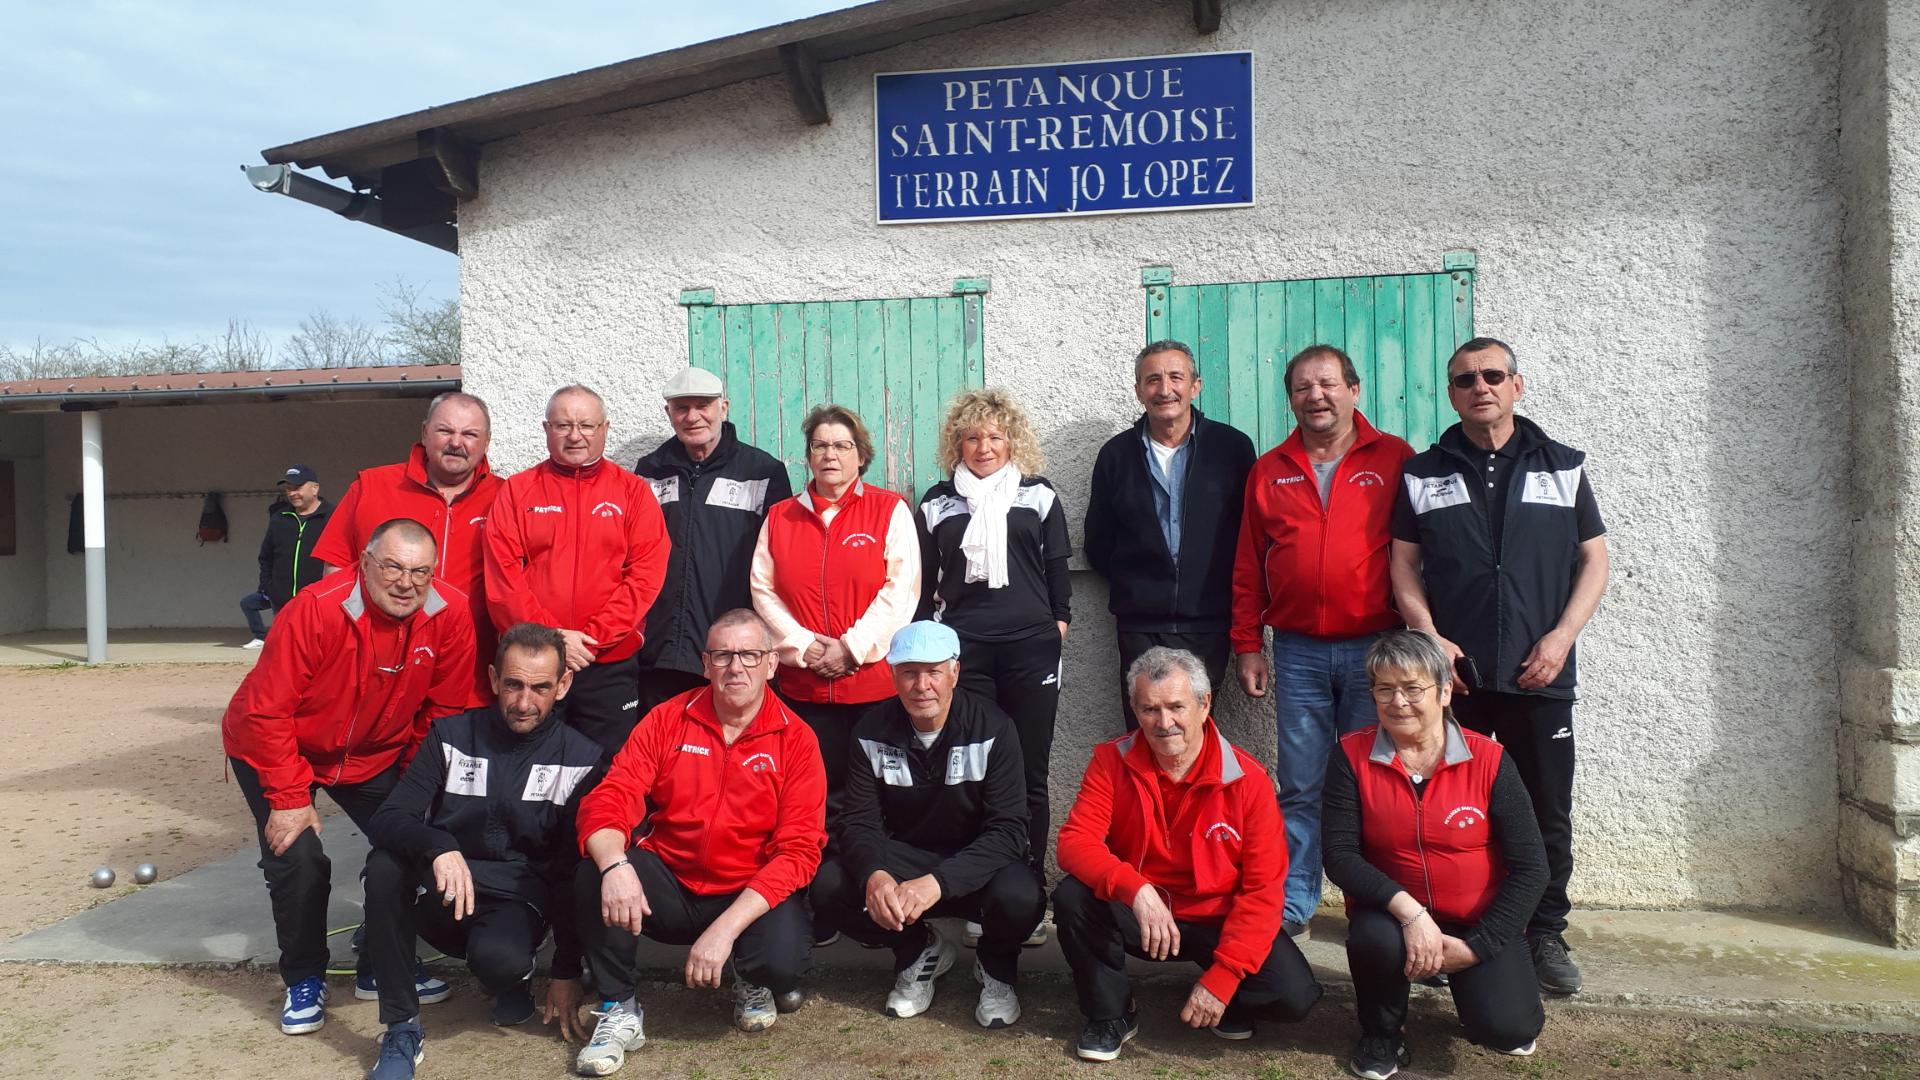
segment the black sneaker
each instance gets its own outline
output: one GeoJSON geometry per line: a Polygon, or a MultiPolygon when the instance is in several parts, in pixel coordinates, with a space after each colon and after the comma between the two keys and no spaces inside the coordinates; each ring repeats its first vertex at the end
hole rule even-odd
{"type": "Polygon", "coordinates": [[[1402,1036],[1363,1036],[1355,1046],[1348,1063],[1351,1072],[1364,1080],[1385,1080],[1396,1075],[1401,1068],[1411,1064],[1411,1053],[1402,1036]]]}
{"type": "Polygon", "coordinates": [[[1570,995],[1578,992],[1582,984],[1581,974],[1568,955],[1569,949],[1560,933],[1546,933],[1529,936],[1528,943],[1538,983],[1544,993],[1559,995],[1570,995]]]}
{"type": "Polygon", "coordinates": [[[798,1011],[805,1003],[807,999],[806,994],[803,988],[797,987],[787,992],[775,995],[775,1003],[777,1014],[790,1014],[798,1011]]]}
{"type": "Polygon", "coordinates": [[[1084,1026],[1076,1047],[1076,1054],[1083,1059],[1097,1061],[1111,1061],[1118,1057],[1124,1043],[1134,1038],[1138,1033],[1137,1010],[1130,1005],[1124,1017],[1118,1019],[1100,1020],[1090,1020],[1084,1026]]]}
{"type": "Polygon", "coordinates": [[[1309,924],[1303,920],[1298,922],[1289,920],[1283,923],[1283,930],[1287,936],[1297,942],[1306,939],[1309,932],[1309,924]]]}
{"type": "Polygon", "coordinates": [[[1252,1039],[1255,1030],[1252,1021],[1242,1018],[1224,1014],[1220,1021],[1210,1029],[1215,1036],[1224,1040],[1237,1041],[1252,1039]]]}
{"type": "Polygon", "coordinates": [[[490,1010],[490,1019],[493,1025],[501,1027],[516,1026],[530,1020],[535,1011],[535,1004],[528,981],[523,981],[518,987],[500,995],[493,1000],[490,1010]]]}

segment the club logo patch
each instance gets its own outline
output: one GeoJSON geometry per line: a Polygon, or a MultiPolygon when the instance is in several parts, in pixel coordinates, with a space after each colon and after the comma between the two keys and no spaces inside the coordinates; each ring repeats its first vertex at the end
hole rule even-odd
{"type": "Polygon", "coordinates": [[[1230,824],[1223,822],[1217,822],[1207,827],[1203,834],[1205,839],[1221,842],[1229,842],[1238,843],[1242,842],[1241,834],[1230,824]]]}
{"type": "Polygon", "coordinates": [[[1464,829],[1486,822],[1486,812],[1481,808],[1469,805],[1456,806],[1443,817],[1443,826],[1447,828],[1464,829]]]}
{"type": "Polygon", "coordinates": [[[446,777],[443,788],[446,793],[482,797],[487,796],[487,778],[488,760],[484,758],[469,757],[451,746],[443,744],[442,748],[446,765],[446,777]]]}
{"type": "Polygon", "coordinates": [[[603,518],[611,518],[617,516],[624,516],[624,510],[619,504],[608,501],[602,501],[595,505],[589,513],[593,516],[603,518]]]}
{"type": "Polygon", "coordinates": [[[774,759],[769,753],[759,752],[749,756],[742,761],[742,766],[752,772],[759,773],[772,772],[776,770],[776,764],[774,759]]]}

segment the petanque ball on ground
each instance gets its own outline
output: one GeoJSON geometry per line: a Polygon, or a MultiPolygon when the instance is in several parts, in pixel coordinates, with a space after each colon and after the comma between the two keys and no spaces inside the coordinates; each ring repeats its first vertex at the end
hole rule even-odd
{"type": "Polygon", "coordinates": [[[136,883],[141,885],[150,884],[157,879],[157,869],[152,863],[141,863],[134,869],[134,879],[136,883]]]}
{"type": "Polygon", "coordinates": [[[92,887],[102,889],[113,887],[116,877],[113,868],[103,866],[97,869],[92,873],[90,881],[92,887]]]}

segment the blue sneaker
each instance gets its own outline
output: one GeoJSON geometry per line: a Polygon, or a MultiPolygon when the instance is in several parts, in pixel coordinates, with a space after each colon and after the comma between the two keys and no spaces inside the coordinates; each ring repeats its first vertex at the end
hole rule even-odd
{"type": "Polygon", "coordinates": [[[323,976],[308,976],[287,988],[279,1025],[283,1033],[293,1035],[310,1033],[318,1030],[325,1024],[325,1009],[328,993],[323,976]]]}
{"type": "MultiPolygon", "coordinates": [[[[429,974],[422,963],[416,959],[414,976],[417,999],[420,1004],[433,1004],[441,1002],[451,996],[451,988],[448,983],[429,974]]],[[[378,979],[369,971],[362,969],[356,974],[355,997],[366,1000],[378,1000],[378,979]]]]}
{"type": "Polygon", "coordinates": [[[413,1080],[415,1069],[424,1056],[422,1030],[417,1020],[391,1024],[378,1039],[380,1046],[379,1056],[373,1068],[367,1073],[366,1080],[413,1080]]]}

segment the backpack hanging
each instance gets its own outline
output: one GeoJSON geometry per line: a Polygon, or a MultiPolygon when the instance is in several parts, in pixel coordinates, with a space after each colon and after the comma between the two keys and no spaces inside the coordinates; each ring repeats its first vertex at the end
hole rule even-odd
{"type": "Polygon", "coordinates": [[[196,535],[202,545],[211,542],[227,542],[228,522],[223,509],[220,492],[209,492],[204,499],[196,535]]]}

